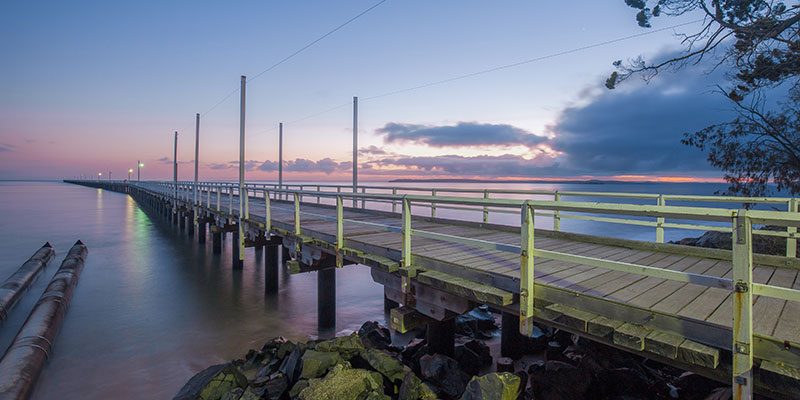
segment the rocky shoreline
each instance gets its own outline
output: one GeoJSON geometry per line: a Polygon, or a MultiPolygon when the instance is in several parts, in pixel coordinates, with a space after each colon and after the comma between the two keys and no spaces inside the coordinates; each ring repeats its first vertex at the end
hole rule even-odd
{"type": "Polygon", "coordinates": [[[294,342],[281,337],[268,340],[260,350],[251,350],[241,359],[209,367],[192,377],[176,396],[176,400],[335,399],[352,400],[375,399],[423,400],[434,399],[498,399],[502,400],[523,399],[551,400],[586,399],[630,400],[659,399],[724,400],[731,397],[729,386],[600,344],[581,339],[564,331],[539,326],[537,337],[526,342],[516,360],[493,356],[490,348],[483,339],[497,338],[497,328],[491,312],[484,307],[457,322],[457,344],[451,356],[431,352],[422,332],[404,346],[393,345],[391,331],[374,321],[365,322],[357,332],[325,340],[294,342]]]}

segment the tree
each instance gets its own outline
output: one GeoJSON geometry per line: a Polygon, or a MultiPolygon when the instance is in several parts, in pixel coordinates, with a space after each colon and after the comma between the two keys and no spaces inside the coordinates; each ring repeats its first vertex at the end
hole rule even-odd
{"type": "Polygon", "coordinates": [[[694,133],[685,133],[682,143],[707,151],[710,164],[724,171],[726,180],[729,184],[728,193],[757,196],[770,193],[768,182],[773,181],[779,190],[786,190],[793,194],[800,194],[800,65],[800,4],[788,5],[783,1],[749,0],[625,0],[626,4],[638,10],[636,20],[640,27],[649,28],[653,18],[697,14],[703,15],[702,26],[696,33],[681,36],[685,50],[677,57],[651,64],[640,57],[627,61],[614,61],[616,69],[606,81],[606,86],[611,89],[632,76],[641,76],[648,81],[665,68],[679,68],[712,58],[715,68],[730,68],[728,87],[719,88],[732,102],[738,114],[731,122],[712,125],[694,133]],[[786,97],[778,101],[767,102],[767,97],[779,94],[786,97]]]}

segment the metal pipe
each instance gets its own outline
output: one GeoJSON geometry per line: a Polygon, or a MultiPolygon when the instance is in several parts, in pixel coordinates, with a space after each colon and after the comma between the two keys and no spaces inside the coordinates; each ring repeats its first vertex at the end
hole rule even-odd
{"type": "Polygon", "coordinates": [[[15,273],[8,277],[0,288],[0,323],[5,321],[9,312],[14,306],[24,292],[55,255],[55,252],[49,242],[46,243],[24,263],[15,273]]]}
{"type": "Polygon", "coordinates": [[[30,397],[41,372],[52,351],[53,344],[64,318],[87,255],[87,247],[79,240],[70,250],[59,268],[4,355],[0,360],[0,399],[26,399],[30,397]]]}

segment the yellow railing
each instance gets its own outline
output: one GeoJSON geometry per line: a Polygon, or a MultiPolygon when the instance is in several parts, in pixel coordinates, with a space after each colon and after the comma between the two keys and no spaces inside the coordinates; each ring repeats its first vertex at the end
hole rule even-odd
{"type": "MultiPolygon", "coordinates": [[[[520,331],[530,336],[535,315],[535,257],[562,261],[650,277],[730,290],[733,295],[732,335],[733,373],[732,381],[734,398],[749,398],[753,385],[753,294],[800,303],[800,291],[787,288],[753,282],[753,253],[752,248],[753,224],[765,224],[786,227],[791,240],[800,225],[796,199],[777,199],[721,198],[704,196],[657,195],[658,203],[653,205],[564,201],[557,196],[554,200],[530,200],[459,197],[397,194],[397,188],[392,188],[392,194],[346,193],[338,187],[337,191],[277,189],[269,185],[248,185],[245,191],[248,209],[238,214],[249,216],[249,197],[260,193],[265,205],[265,227],[271,227],[271,199],[293,197],[294,235],[302,235],[301,215],[305,214],[336,221],[336,242],[337,264],[341,266],[341,251],[347,244],[344,222],[375,226],[388,231],[399,232],[402,238],[400,264],[403,293],[410,294],[410,284],[416,273],[411,239],[415,236],[517,254],[520,258],[520,331]],[[732,278],[703,275],[535,248],[534,220],[538,212],[564,217],[564,213],[577,213],[655,218],[657,222],[672,219],[706,222],[702,225],[682,224],[693,226],[713,226],[706,223],[725,223],[733,238],[732,260],[733,270],[732,278]],[[514,245],[414,229],[412,225],[412,207],[422,205],[430,208],[457,207],[473,210],[500,209],[520,213],[520,245],[514,245]],[[380,202],[401,205],[401,225],[380,224],[344,218],[344,199],[352,199],[353,203],[380,202]],[[776,203],[788,202],[788,211],[770,211],[705,207],[670,206],[665,204],[668,197],[681,200],[776,203]],[[336,217],[301,210],[304,198],[315,198],[317,204],[324,198],[335,200],[336,217]]],[[[186,201],[193,189],[190,184],[179,183],[177,189],[172,183],[138,184],[163,196],[177,196],[177,200],[186,201]]],[[[234,216],[233,197],[239,195],[235,186],[217,183],[202,183],[199,193],[216,191],[219,211],[220,188],[227,188],[229,196],[229,214],[234,216]]],[[[650,198],[650,194],[623,194],[631,198],[650,198]]],[[[209,193],[206,205],[198,204],[212,210],[209,193]]],[[[450,190],[436,189],[435,195],[450,190]]],[[[667,223],[660,222],[661,227],[670,227],[667,223]]]]}

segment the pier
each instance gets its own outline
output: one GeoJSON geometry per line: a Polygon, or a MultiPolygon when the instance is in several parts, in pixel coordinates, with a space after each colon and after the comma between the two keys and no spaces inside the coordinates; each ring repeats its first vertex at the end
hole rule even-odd
{"type": "Polygon", "coordinates": [[[232,233],[234,268],[241,266],[246,247],[265,247],[266,292],[277,291],[278,251],[288,254],[287,268],[292,272],[319,271],[319,327],[335,325],[335,270],[353,264],[370,268],[374,282],[382,284],[393,328],[401,332],[425,324],[442,354],[452,347],[452,318],[484,303],[503,314],[503,347],[510,350],[519,335],[531,335],[534,322],[557,327],[592,340],[731,384],[736,398],[749,398],[754,391],[776,398],[799,398],[800,394],[800,263],[797,257],[798,200],[791,198],[749,198],[622,193],[533,191],[316,185],[233,184],[214,182],[143,182],[70,180],[65,182],[124,193],[203,243],[210,233],[214,252],[220,252],[223,235],[232,233]],[[562,231],[561,221],[569,219],[652,227],[653,241],[632,240],[562,231]],[[731,232],[732,250],[698,248],[665,243],[664,230],[673,229],[731,232]],[[786,255],[754,254],[752,243],[756,235],[776,237],[786,241],[786,255]],[[766,204],[782,212],[741,208],[743,204],[766,204]],[[498,215],[512,215],[517,224],[495,222],[498,215]],[[730,203],[732,208],[707,207],[709,203],[730,203]]]}

